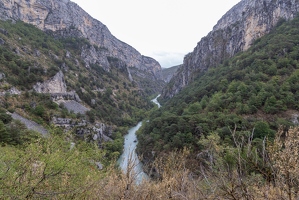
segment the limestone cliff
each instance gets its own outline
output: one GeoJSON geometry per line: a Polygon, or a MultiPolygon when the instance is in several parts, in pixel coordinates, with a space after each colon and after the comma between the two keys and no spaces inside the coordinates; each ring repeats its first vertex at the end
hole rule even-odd
{"type": "Polygon", "coordinates": [[[178,66],[174,66],[169,68],[162,68],[162,73],[163,79],[167,84],[177,72],[178,70],[182,65],[176,65],[178,66]]]}
{"type": "Polygon", "coordinates": [[[196,73],[205,71],[210,67],[214,67],[223,62],[224,60],[233,56],[237,53],[241,51],[247,50],[256,39],[270,32],[280,19],[290,20],[298,13],[299,7],[299,2],[295,0],[242,0],[224,15],[218,22],[210,33],[199,42],[192,53],[190,53],[185,56],[183,65],[167,86],[164,89],[162,93],[162,97],[167,98],[171,98],[182,89],[182,88],[190,83],[196,73]]]}
{"type": "Polygon", "coordinates": [[[119,40],[112,35],[106,26],[99,21],[93,18],[76,4],[68,0],[5,0],[0,2],[0,19],[5,20],[20,20],[34,25],[44,31],[52,32],[57,36],[68,36],[83,37],[89,40],[93,44],[97,46],[102,50],[106,50],[104,53],[99,51],[97,52],[93,49],[83,49],[82,52],[83,58],[87,66],[96,62],[106,70],[109,71],[107,57],[115,57],[125,62],[129,69],[133,67],[146,72],[153,75],[152,79],[160,79],[161,68],[160,64],[156,61],[143,56],[135,49],[129,45],[119,40]],[[89,56],[86,56],[86,53],[91,53],[89,56]]]}
{"type": "Polygon", "coordinates": [[[63,71],[59,71],[54,77],[49,80],[48,80],[43,83],[38,82],[34,87],[33,87],[36,92],[41,93],[66,93],[67,91],[65,82],[63,73],[61,72],[63,71]]]}

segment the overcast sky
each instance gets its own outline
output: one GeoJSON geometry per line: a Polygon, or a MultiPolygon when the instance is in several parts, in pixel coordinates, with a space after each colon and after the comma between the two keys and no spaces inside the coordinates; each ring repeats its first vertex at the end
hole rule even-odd
{"type": "Polygon", "coordinates": [[[113,35],[122,41],[132,46],[144,55],[152,57],[158,61],[164,68],[182,64],[184,56],[193,50],[202,37],[206,36],[221,17],[232,7],[241,0],[149,0],[70,0],[76,3],[93,17],[105,24],[113,35]]]}

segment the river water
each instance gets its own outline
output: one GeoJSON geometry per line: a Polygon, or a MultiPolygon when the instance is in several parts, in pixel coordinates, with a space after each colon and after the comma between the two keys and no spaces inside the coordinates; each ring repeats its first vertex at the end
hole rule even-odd
{"type": "MultiPolygon", "coordinates": [[[[136,126],[130,129],[129,128],[128,134],[124,136],[124,148],[123,152],[118,161],[120,167],[123,172],[125,173],[129,172],[133,174],[130,175],[136,176],[136,183],[138,184],[142,182],[142,180],[144,180],[148,179],[148,178],[147,174],[143,171],[142,167],[143,167],[135,151],[137,143],[137,139],[136,132],[142,126],[142,122],[139,122],[136,126]],[[132,169],[134,170],[129,170],[132,169]]],[[[157,98],[161,95],[158,95],[155,99],[151,100],[153,102],[158,105],[159,109],[161,106],[157,100],[157,98]]]]}
{"type": "Polygon", "coordinates": [[[120,167],[124,173],[130,172],[132,176],[135,176],[135,179],[137,183],[139,183],[143,180],[148,178],[148,176],[143,172],[142,165],[135,151],[137,143],[136,131],[141,127],[142,123],[143,122],[139,122],[137,125],[129,130],[127,135],[124,136],[124,148],[123,152],[118,161],[120,167]],[[129,170],[132,168],[134,170],[129,170]]]}
{"type": "Polygon", "coordinates": [[[150,100],[158,106],[159,109],[161,106],[157,99],[160,97],[160,93],[157,97],[152,100],[150,100]]]}

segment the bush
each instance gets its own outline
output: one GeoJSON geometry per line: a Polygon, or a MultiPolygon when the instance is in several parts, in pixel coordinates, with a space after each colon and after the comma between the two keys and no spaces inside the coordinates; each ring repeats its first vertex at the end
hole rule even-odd
{"type": "Polygon", "coordinates": [[[273,130],[271,130],[268,123],[263,121],[259,121],[255,123],[254,136],[255,138],[259,138],[263,139],[265,137],[273,138],[275,133],[273,130]]]}
{"type": "Polygon", "coordinates": [[[38,107],[37,105],[34,111],[35,114],[41,117],[43,117],[43,116],[45,113],[45,109],[42,105],[38,105],[38,107]]]}

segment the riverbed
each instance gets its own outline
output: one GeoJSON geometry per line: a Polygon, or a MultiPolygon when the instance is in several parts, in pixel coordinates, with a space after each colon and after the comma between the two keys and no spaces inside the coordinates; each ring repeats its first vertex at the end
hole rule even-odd
{"type": "MultiPolygon", "coordinates": [[[[129,128],[128,134],[124,136],[124,148],[123,152],[118,161],[121,170],[125,173],[129,172],[133,174],[130,174],[136,177],[136,180],[135,178],[137,184],[144,180],[148,179],[148,178],[147,174],[143,171],[143,167],[135,151],[136,150],[137,142],[138,144],[136,133],[141,126],[142,126],[142,122],[139,122],[138,124],[130,129],[129,128]],[[132,169],[134,170],[129,170],[132,169]]],[[[155,99],[151,100],[154,103],[160,108],[161,106],[157,100],[157,98],[161,95],[158,95],[155,99]]]]}

